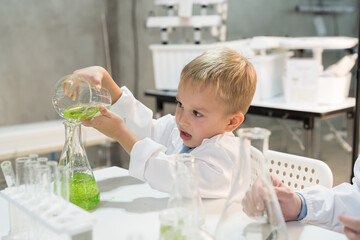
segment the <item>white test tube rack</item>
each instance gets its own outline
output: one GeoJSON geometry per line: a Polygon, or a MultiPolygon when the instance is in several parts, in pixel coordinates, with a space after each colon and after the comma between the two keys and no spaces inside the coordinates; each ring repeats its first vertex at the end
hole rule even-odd
{"type": "Polygon", "coordinates": [[[9,202],[9,214],[10,228],[9,235],[2,239],[34,239],[38,240],[42,239],[67,240],[91,240],[93,228],[97,219],[88,212],[77,206],[71,203],[66,201],[60,197],[54,195],[44,200],[30,201],[31,196],[17,187],[13,187],[0,191],[1,196],[9,202]]]}

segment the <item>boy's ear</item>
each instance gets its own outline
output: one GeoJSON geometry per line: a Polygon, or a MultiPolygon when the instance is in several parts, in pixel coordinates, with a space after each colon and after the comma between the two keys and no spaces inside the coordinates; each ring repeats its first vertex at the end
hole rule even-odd
{"type": "Polygon", "coordinates": [[[226,129],[227,132],[230,132],[236,129],[244,120],[244,114],[239,111],[239,112],[234,113],[236,114],[231,115],[227,126],[226,129]]]}

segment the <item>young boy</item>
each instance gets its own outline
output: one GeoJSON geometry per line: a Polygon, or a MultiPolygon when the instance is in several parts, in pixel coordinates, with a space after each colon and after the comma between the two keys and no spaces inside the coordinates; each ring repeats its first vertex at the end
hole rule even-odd
{"type": "Polygon", "coordinates": [[[98,67],[89,67],[75,71],[74,74],[82,76],[97,86],[107,88],[111,93],[113,104],[110,111],[102,106],[100,110],[103,115],[92,119],[82,121],[84,125],[93,127],[108,136],[117,140],[130,155],[129,175],[148,182],[155,189],[166,192],[170,192],[172,187],[171,170],[175,166],[168,156],[174,154],[187,152],[192,154],[195,159],[195,170],[199,177],[199,191],[202,198],[223,198],[227,197],[231,184],[233,165],[239,158],[239,140],[232,132],[244,121],[244,115],[248,110],[256,88],[256,72],[251,63],[234,51],[226,48],[218,48],[207,51],[192,61],[183,68],[176,98],[177,103],[175,116],[167,115],[155,120],[152,111],[136,100],[126,87],[119,88],[105,69],[98,67]]]}

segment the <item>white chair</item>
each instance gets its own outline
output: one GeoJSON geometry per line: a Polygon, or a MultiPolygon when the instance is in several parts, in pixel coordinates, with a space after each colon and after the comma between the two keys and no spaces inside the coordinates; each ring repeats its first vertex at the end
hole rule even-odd
{"type": "Polygon", "coordinates": [[[333,177],[332,172],[327,164],[319,160],[314,159],[291,154],[283,153],[275,151],[269,150],[267,155],[268,167],[270,173],[276,176],[285,184],[294,190],[299,190],[311,186],[318,184],[322,185],[328,188],[331,188],[333,184],[333,177]]]}

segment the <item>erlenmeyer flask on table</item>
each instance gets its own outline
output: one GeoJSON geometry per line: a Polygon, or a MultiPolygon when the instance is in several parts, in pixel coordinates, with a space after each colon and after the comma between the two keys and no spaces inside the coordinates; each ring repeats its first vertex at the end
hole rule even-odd
{"type": "MultiPolygon", "coordinates": [[[[60,116],[66,119],[63,123],[65,127],[65,143],[60,157],[59,166],[65,166],[69,176],[68,178],[69,200],[73,203],[86,210],[90,210],[95,208],[99,202],[100,198],[100,194],[81,139],[81,124],[80,119],[89,119],[101,114],[99,113],[100,106],[110,107],[111,103],[111,97],[109,93],[106,89],[98,89],[92,87],[90,83],[80,76],[74,75],[70,75],[64,77],[58,81],[55,87],[55,91],[52,102],[55,109],[60,116]]],[[[66,193],[63,194],[63,197],[67,198],[66,193]]]]}
{"type": "Polygon", "coordinates": [[[60,157],[59,166],[66,166],[69,176],[69,182],[68,186],[69,190],[69,200],[73,203],[86,210],[90,210],[95,208],[99,202],[100,198],[99,190],[97,185],[90,165],[84,148],[81,139],[81,126],[79,123],[75,122],[64,121],[65,131],[65,144],[60,157]]]}
{"type": "Polygon", "coordinates": [[[203,228],[204,220],[201,209],[201,200],[198,188],[198,181],[194,167],[194,157],[190,154],[179,154],[169,157],[171,161],[175,161],[175,170],[172,174],[173,180],[173,188],[168,201],[168,207],[159,213],[160,225],[160,240],[171,240],[175,239],[190,240],[208,240],[213,239],[203,228]]]}
{"type": "Polygon", "coordinates": [[[104,88],[99,89],[94,87],[86,80],[83,77],[75,75],[69,75],[62,78],[56,83],[54,96],[53,97],[52,102],[55,109],[61,117],[71,121],[83,119],[89,119],[94,117],[100,115],[99,109],[101,105],[109,108],[111,104],[111,96],[108,90],[104,88]]]}
{"type": "Polygon", "coordinates": [[[215,236],[216,240],[249,239],[261,239],[266,240],[285,239],[289,239],[284,219],[275,193],[273,188],[267,168],[267,162],[266,157],[268,149],[268,143],[270,134],[269,130],[261,128],[245,128],[237,130],[237,134],[240,139],[240,160],[235,164],[231,189],[216,229],[215,236]]]}

